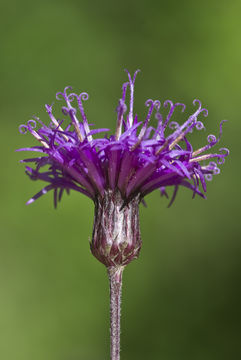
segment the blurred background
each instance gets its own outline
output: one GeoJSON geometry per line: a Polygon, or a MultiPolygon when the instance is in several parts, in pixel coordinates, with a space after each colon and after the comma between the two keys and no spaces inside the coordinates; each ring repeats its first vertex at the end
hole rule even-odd
{"type": "MultiPolygon", "coordinates": [[[[24,175],[24,166],[17,162],[27,154],[13,152],[16,148],[36,144],[31,136],[19,134],[18,127],[34,115],[49,123],[43,104],[55,102],[55,93],[70,84],[76,92],[87,91],[91,96],[85,107],[89,121],[97,126],[114,129],[116,121],[115,109],[121,93],[121,85],[128,79],[123,69],[142,69],[136,80],[135,110],[142,120],[146,113],[145,100],[151,98],[183,102],[187,104],[187,114],[193,111],[192,99],[199,98],[209,111],[209,116],[205,120],[206,132],[194,132],[193,139],[197,147],[206,143],[206,136],[211,133],[218,134],[218,123],[227,118],[220,147],[228,146],[232,154],[221,168],[221,174],[208,184],[208,200],[193,199],[190,191],[182,189],[172,207],[167,209],[168,201],[155,192],[146,198],[148,208],[141,207],[141,225],[143,246],[140,258],[128,266],[124,274],[122,322],[122,359],[207,360],[241,359],[241,323],[240,304],[241,300],[240,177],[240,141],[241,121],[240,117],[241,63],[241,0],[225,1],[216,0],[202,1],[120,1],[76,0],[8,1],[0,0],[1,51],[0,62],[0,108],[2,169],[1,173],[0,308],[0,358],[4,360],[100,360],[109,358],[108,282],[104,266],[96,261],[90,253],[88,239],[91,235],[93,219],[93,204],[85,197],[73,192],[64,197],[57,210],[53,210],[52,193],[46,195],[30,206],[25,206],[25,202],[42,187],[40,182],[32,182],[24,175]]],[[[177,111],[176,120],[184,121],[177,111]]]]}

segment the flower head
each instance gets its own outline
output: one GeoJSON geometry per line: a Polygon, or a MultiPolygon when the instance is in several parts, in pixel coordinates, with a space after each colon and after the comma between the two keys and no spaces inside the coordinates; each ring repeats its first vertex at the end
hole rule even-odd
{"type": "MultiPolygon", "coordinates": [[[[193,195],[197,194],[203,197],[206,190],[206,182],[220,172],[218,165],[223,163],[229,152],[226,148],[220,148],[218,152],[209,152],[221,139],[223,120],[220,124],[218,137],[210,134],[207,138],[207,144],[198,149],[194,150],[187,136],[195,129],[200,130],[204,128],[203,122],[197,119],[200,115],[207,116],[209,111],[202,107],[201,102],[195,99],[193,103],[196,108],[183,124],[171,121],[173,113],[180,109],[183,113],[186,105],[167,100],[163,103],[163,107],[169,110],[165,119],[160,111],[161,105],[160,100],[146,100],[147,114],[144,120],[139,121],[133,110],[134,94],[134,86],[138,70],[133,77],[128,73],[128,82],[124,83],[122,89],[122,96],[117,107],[117,122],[115,134],[105,135],[101,138],[95,138],[95,134],[108,133],[109,129],[90,129],[84,109],[83,104],[88,98],[88,94],[84,92],[79,95],[71,92],[71,87],[66,87],[63,93],[57,93],[56,98],[66,103],[62,107],[64,120],[56,119],[52,111],[53,105],[44,105],[51,121],[48,127],[37,118],[28,121],[26,125],[20,125],[20,133],[30,132],[38,141],[40,145],[19,149],[19,151],[32,151],[40,153],[39,157],[22,160],[23,163],[35,163],[35,167],[26,166],[26,173],[33,180],[42,180],[48,184],[27,202],[28,205],[50,190],[54,190],[54,201],[55,207],[65,191],[75,190],[86,195],[94,201],[98,209],[107,209],[108,220],[111,215],[127,211],[134,200],[135,205],[144,199],[144,197],[156,189],[160,189],[161,195],[167,196],[167,187],[175,187],[170,204],[172,203],[180,186],[186,187],[192,190],[193,195]],[[155,113],[156,127],[150,126],[150,120],[155,113]],[[113,200],[118,209],[117,213],[111,211],[113,200]],[[126,97],[129,87],[129,109],[126,104],[126,97]],[[167,127],[174,131],[167,133],[167,127]]],[[[123,217],[117,221],[131,225],[133,221],[138,223],[134,216],[129,214],[128,221],[123,217]]],[[[93,234],[94,241],[100,241],[102,229],[93,234]]],[[[103,223],[100,216],[96,216],[95,229],[103,223]]],[[[109,228],[110,233],[116,232],[116,237],[121,232],[117,229],[109,228]]],[[[139,251],[140,239],[135,247],[135,254],[139,251]]],[[[125,237],[125,244],[130,235],[126,228],[125,237]]],[[[123,243],[123,239],[117,242],[117,249],[123,243]]],[[[125,253],[131,252],[127,245],[125,253]]],[[[99,259],[104,254],[95,254],[99,259]]],[[[108,251],[111,251],[113,243],[113,239],[108,251]]],[[[102,261],[109,267],[109,262],[102,261]]],[[[133,212],[138,215],[138,209],[133,212]]],[[[107,251],[105,247],[104,257],[107,251]]],[[[124,263],[122,258],[120,264],[124,263]]]]}

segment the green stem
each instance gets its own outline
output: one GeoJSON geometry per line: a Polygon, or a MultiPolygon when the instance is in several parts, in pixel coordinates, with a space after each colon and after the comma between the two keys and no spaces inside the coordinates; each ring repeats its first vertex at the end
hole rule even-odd
{"type": "Polygon", "coordinates": [[[110,288],[110,341],[111,345],[110,348],[111,360],[120,360],[120,326],[121,304],[122,278],[122,275],[124,268],[123,266],[118,266],[116,267],[108,267],[108,272],[110,288]]]}

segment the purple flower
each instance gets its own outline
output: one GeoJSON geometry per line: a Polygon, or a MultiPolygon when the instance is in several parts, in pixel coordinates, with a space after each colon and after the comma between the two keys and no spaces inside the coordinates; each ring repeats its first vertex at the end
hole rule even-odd
{"type": "Polygon", "coordinates": [[[180,103],[173,104],[169,99],[162,104],[169,111],[165,119],[160,111],[161,105],[159,100],[146,100],[147,114],[144,120],[139,121],[133,110],[134,90],[135,79],[138,72],[137,70],[132,79],[128,72],[129,81],[123,84],[122,95],[117,108],[117,124],[115,134],[107,135],[108,129],[91,129],[86,117],[82,103],[88,99],[88,94],[83,92],[79,95],[71,92],[71,87],[66,87],[63,93],[57,93],[56,98],[65,102],[62,111],[64,115],[64,120],[56,120],[52,110],[53,104],[45,106],[51,122],[48,127],[38,119],[28,121],[26,125],[20,125],[20,132],[25,134],[28,130],[39,142],[38,146],[23,148],[18,150],[39,152],[41,156],[20,161],[26,163],[35,163],[35,167],[26,166],[26,174],[33,180],[42,180],[48,184],[27,202],[28,205],[50,190],[54,190],[54,206],[60,200],[64,191],[68,192],[72,189],[84,194],[93,200],[96,206],[96,214],[92,245],[92,252],[99,241],[102,245],[102,253],[93,254],[108,266],[114,263],[124,264],[129,262],[128,254],[132,251],[131,259],[136,256],[140,248],[141,241],[137,224],[133,236],[129,234],[134,223],[138,223],[138,206],[145,196],[158,188],[162,195],[168,196],[166,191],[171,185],[174,189],[169,205],[173,202],[180,186],[186,187],[202,197],[206,191],[206,182],[220,172],[218,165],[223,163],[225,158],[229,153],[228,149],[222,147],[215,153],[209,152],[221,139],[223,120],[220,124],[219,136],[209,135],[207,139],[207,144],[198,149],[194,150],[187,136],[195,129],[199,130],[204,129],[203,123],[197,117],[201,115],[207,117],[208,111],[202,107],[201,102],[195,99],[192,103],[197,107],[182,125],[171,120],[173,113],[180,110],[184,113],[185,105],[180,103]],[[111,261],[103,259],[109,250],[114,254],[111,261]],[[126,97],[127,87],[130,93],[129,110],[126,104],[126,97]],[[150,118],[155,113],[155,127],[150,125],[150,118]],[[114,237],[118,238],[121,231],[123,236],[117,241],[114,248],[114,237]],[[130,245],[132,236],[137,243],[134,247],[130,245]],[[118,223],[124,223],[126,227],[120,231],[118,223]],[[121,243],[124,248],[121,255],[118,251],[121,243]],[[94,135],[105,132],[105,135],[101,138],[94,135]],[[106,237],[107,232],[112,239],[111,243],[106,237]],[[118,221],[110,221],[110,216],[115,217],[118,221]],[[79,111],[82,120],[78,121],[79,111]],[[103,244],[109,244],[108,250],[103,244]],[[126,253],[123,261],[123,251],[126,253]],[[103,225],[106,219],[107,223],[103,225]]]}

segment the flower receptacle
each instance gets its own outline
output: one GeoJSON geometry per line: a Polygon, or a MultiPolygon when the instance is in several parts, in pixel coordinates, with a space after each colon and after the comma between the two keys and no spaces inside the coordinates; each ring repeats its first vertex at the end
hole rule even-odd
{"type": "Polygon", "coordinates": [[[138,258],[142,243],[141,239],[139,221],[139,196],[133,199],[125,205],[124,199],[123,199],[119,190],[107,190],[103,197],[97,196],[95,203],[95,216],[92,240],[90,244],[92,254],[107,267],[124,266],[136,258],[138,258]]]}

